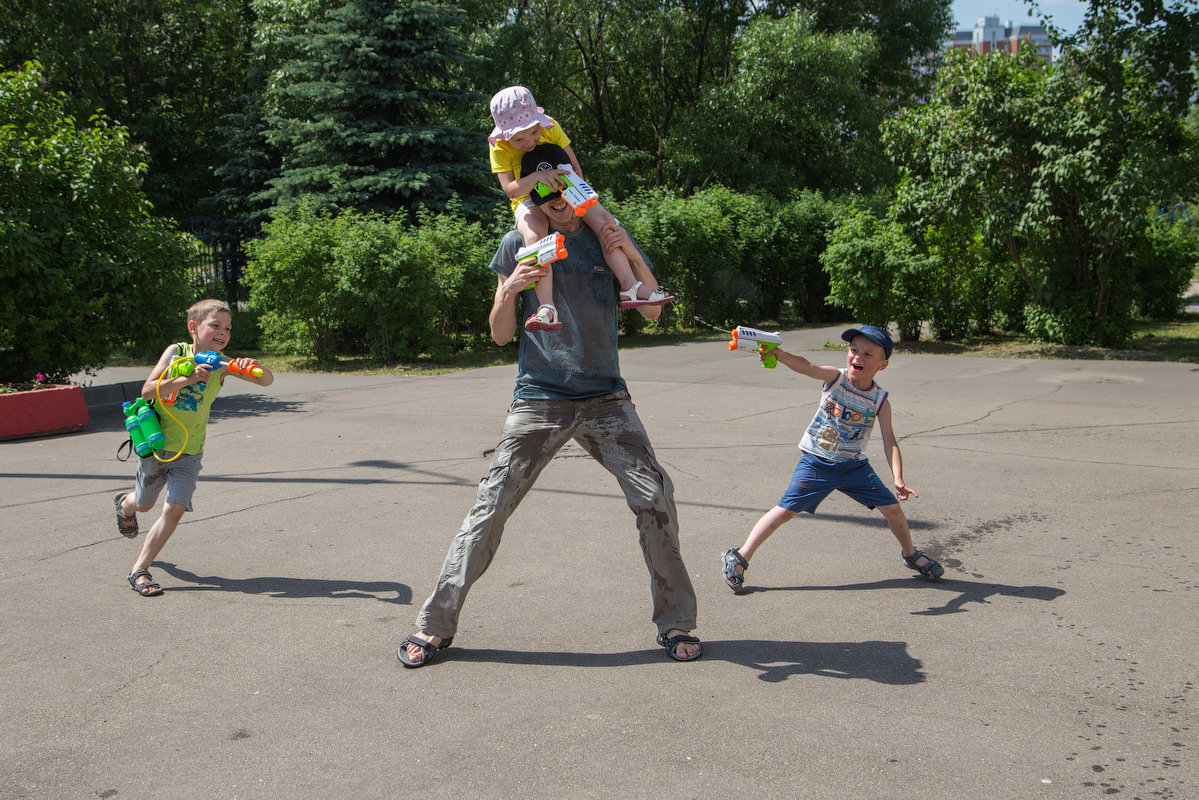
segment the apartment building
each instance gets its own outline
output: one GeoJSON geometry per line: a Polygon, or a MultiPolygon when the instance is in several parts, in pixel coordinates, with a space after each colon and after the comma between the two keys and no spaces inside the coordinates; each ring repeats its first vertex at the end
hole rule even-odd
{"type": "Polygon", "coordinates": [[[1003,21],[997,16],[987,16],[978,19],[973,30],[956,32],[946,41],[945,50],[960,49],[971,49],[980,54],[985,54],[993,51],[1014,52],[1025,42],[1031,42],[1037,49],[1037,54],[1048,63],[1053,63],[1053,47],[1045,27],[1040,25],[1013,25],[1010,20],[1003,21]]]}

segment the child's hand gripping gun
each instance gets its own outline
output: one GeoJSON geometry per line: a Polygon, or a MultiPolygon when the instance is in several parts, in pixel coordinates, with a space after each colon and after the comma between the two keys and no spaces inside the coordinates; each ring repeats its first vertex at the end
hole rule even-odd
{"type": "Polygon", "coordinates": [[[574,172],[571,164],[562,164],[557,167],[565,173],[558,176],[565,185],[564,189],[558,190],[543,183],[537,183],[533,189],[539,196],[544,197],[556,191],[561,191],[561,195],[573,209],[575,214],[580,217],[584,216],[591,207],[598,205],[598,194],[574,172]]]}
{"type": "MultiPolygon", "coordinates": [[[[254,367],[244,370],[237,366],[233,360],[222,358],[220,354],[214,351],[203,351],[191,357],[182,357],[175,360],[165,374],[168,379],[192,375],[197,365],[204,364],[214,369],[226,368],[235,374],[248,374],[254,377],[259,377],[264,373],[260,367],[254,367]]],[[[177,397],[177,392],[161,398],[164,404],[173,406],[177,397]]],[[[206,381],[195,384],[200,391],[204,391],[206,387],[206,381]]]]}
{"type": "Polygon", "coordinates": [[[743,326],[739,326],[731,331],[718,328],[708,323],[697,316],[693,318],[708,327],[731,336],[728,346],[731,351],[739,350],[764,354],[762,361],[762,367],[774,369],[777,365],[777,357],[769,352],[781,345],[783,340],[781,335],[743,326]]]}

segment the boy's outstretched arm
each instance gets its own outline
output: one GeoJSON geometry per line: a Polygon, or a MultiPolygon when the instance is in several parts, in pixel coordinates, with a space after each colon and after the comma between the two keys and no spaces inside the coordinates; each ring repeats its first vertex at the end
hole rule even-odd
{"type": "Polygon", "coordinates": [[[228,371],[243,380],[255,383],[264,387],[271,385],[274,379],[273,373],[255,359],[247,357],[234,359],[232,363],[238,366],[241,372],[228,371]],[[257,376],[250,374],[254,368],[260,369],[263,373],[257,376]]]}
{"type": "Polygon", "coordinates": [[[899,500],[906,500],[910,497],[919,497],[916,492],[905,484],[903,474],[902,456],[892,426],[890,398],[887,398],[879,409],[877,419],[882,437],[884,448],[893,473],[896,495],[899,500]]]}
{"type": "Polygon", "coordinates": [[[840,371],[835,367],[826,365],[822,366],[812,364],[808,359],[784,350],[779,346],[767,352],[759,352],[760,359],[764,360],[768,354],[777,357],[778,362],[799,373],[829,383],[838,377],[840,371]]]}

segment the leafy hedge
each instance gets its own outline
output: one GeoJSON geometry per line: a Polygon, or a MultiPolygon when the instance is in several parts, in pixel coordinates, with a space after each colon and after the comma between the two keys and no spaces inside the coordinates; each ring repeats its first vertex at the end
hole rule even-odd
{"type": "Polygon", "coordinates": [[[45,91],[40,66],[28,63],[21,71],[0,73],[0,201],[0,363],[0,382],[25,382],[40,372],[51,382],[105,365],[111,351],[131,343],[137,351],[155,352],[183,329],[182,315],[196,294],[188,284],[188,268],[197,254],[194,240],[174,230],[168,222],[154,217],[140,185],[146,169],[124,128],[99,115],[80,128],[64,110],[64,97],[45,91]]]}
{"type": "Polygon", "coordinates": [[[499,237],[476,222],[468,222],[455,210],[442,214],[420,213],[416,225],[408,225],[402,217],[346,211],[336,215],[305,201],[264,225],[265,237],[247,244],[249,260],[243,274],[250,287],[250,303],[260,314],[259,323],[270,345],[327,363],[340,353],[367,353],[379,361],[412,360],[422,356],[441,358],[487,335],[487,316],[496,283],[488,265],[499,237]]]}
{"type": "Polygon", "coordinates": [[[804,192],[784,202],[762,195],[736,193],[723,187],[714,187],[684,198],[662,191],[639,195],[610,207],[654,262],[657,279],[676,293],[678,300],[663,314],[663,324],[690,328],[695,316],[724,327],[784,316],[809,321],[824,321],[839,315],[827,302],[829,281],[818,260],[841,207],[816,193],[804,192]]]}

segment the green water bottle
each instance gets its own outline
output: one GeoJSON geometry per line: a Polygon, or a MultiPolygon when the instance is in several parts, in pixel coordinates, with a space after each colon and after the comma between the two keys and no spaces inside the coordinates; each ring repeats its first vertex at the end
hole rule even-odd
{"type": "Polygon", "coordinates": [[[156,413],[142,397],[137,402],[141,404],[138,410],[138,418],[141,429],[146,438],[147,444],[155,451],[162,448],[165,439],[156,413]]]}
{"type": "Polygon", "coordinates": [[[151,456],[154,450],[148,445],[145,435],[142,431],[134,402],[126,402],[121,406],[125,414],[124,423],[133,444],[134,449],[138,456],[143,458],[151,456]]]}

